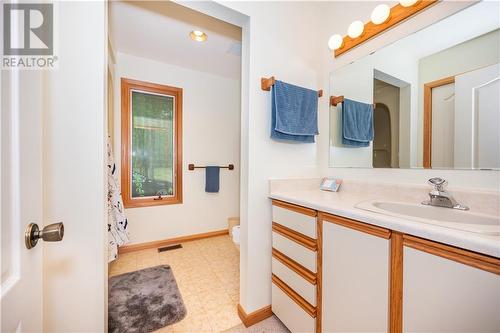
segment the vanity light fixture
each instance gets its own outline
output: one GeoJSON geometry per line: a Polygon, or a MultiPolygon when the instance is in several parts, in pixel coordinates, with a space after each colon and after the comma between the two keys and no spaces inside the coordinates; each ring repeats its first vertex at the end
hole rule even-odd
{"type": "Polygon", "coordinates": [[[341,47],[343,43],[343,38],[342,36],[338,34],[335,34],[331,36],[328,41],[328,46],[331,50],[335,50],[341,47]]]}
{"type": "Polygon", "coordinates": [[[342,38],[342,42],[339,41],[337,35],[332,35],[328,41],[329,48],[333,50],[335,58],[344,53],[391,28],[409,18],[419,13],[438,2],[440,0],[401,0],[391,8],[386,4],[380,4],[375,7],[371,14],[371,20],[365,24],[361,21],[357,20],[351,23],[348,28],[347,35],[342,38]]]}
{"type": "Polygon", "coordinates": [[[417,3],[420,0],[400,0],[399,2],[401,6],[406,7],[410,7],[417,3]]]}
{"type": "Polygon", "coordinates": [[[371,14],[371,22],[377,25],[381,24],[387,21],[390,15],[390,7],[386,4],[380,4],[374,8],[371,14]]]}
{"type": "Polygon", "coordinates": [[[190,32],[190,36],[192,40],[199,42],[203,42],[207,40],[207,36],[206,33],[203,32],[198,30],[194,30],[190,32]]]}
{"type": "Polygon", "coordinates": [[[356,20],[358,21],[354,21],[349,25],[348,30],[348,36],[353,39],[358,37],[361,36],[364,30],[364,24],[362,21],[356,20]]]}

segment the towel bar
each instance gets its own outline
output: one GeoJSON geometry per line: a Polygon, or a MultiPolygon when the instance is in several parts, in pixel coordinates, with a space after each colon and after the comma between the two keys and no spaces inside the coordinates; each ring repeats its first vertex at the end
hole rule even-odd
{"type": "MultiPolygon", "coordinates": [[[[275,80],[276,81],[274,76],[273,76],[269,78],[261,78],[261,89],[265,91],[270,91],[272,86],[275,84],[275,80]]],[[[322,97],[323,93],[323,90],[319,90],[318,93],[318,97],[322,97]]]]}
{"type": "MultiPolygon", "coordinates": [[[[188,164],[188,169],[192,171],[196,169],[206,168],[206,166],[196,166],[193,164],[188,164]]],[[[227,165],[229,166],[220,166],[220,168],[225,169],[234,170],[234,165],[232,164],[227,165]]]]}
{"type": "MultiPolygon", "coordinates": [[[[330,105],[332,106],[336,106],[344,101],[344,96],[342,95],[338,96],[330,96],[330,105]]],[[[376,105],[377,104],[373,103],[373,107],[375,110],[376,105]]]]}

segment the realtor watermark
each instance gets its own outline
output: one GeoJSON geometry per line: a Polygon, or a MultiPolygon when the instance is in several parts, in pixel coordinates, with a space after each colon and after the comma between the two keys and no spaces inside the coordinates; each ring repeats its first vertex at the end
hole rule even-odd
{"type": "Polygon", "coordinates": [[[58,59],[54,52],[54,7],[53,3],[3,3],[3,49],[1,65],[3,69],[43,69],[48,70],[56,68],[58,59]]]}

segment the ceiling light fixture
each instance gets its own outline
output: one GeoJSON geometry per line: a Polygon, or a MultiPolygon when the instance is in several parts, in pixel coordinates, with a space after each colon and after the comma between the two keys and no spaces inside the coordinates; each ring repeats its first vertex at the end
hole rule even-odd
{"type": "Polygon", "coordinates": [[[351,23],[348,28],[348,36],[353,39],[358,37],[361,36],[364,30],[364,23],[361,21],[358,20],[351,23]]]}
{"type": "Polygon", "coordinates": [[[335,50],[341,47],[343,43],[343,39],[341,35],[337,34],[335,34],[331,36],[328,41],[328,46],[331,50],[335,50]]]}
{"type": "Polygon", "coordinates": [[[206,33],[203,32],[198,30],[194,30],[190,32],[190,36],[192,40],[200,42],[203,42],[207,40],[207,36],[206,33]]]}
{"type": "Polygon", "coordinates": [[[371,14],[371,21],[376,25],[382,24],[383,23],[387,21],[390,15],[390,7],[386,4],[380,4],[374,8],[371,14]]]}
{"type": "Polygon", "coordinates": [[[420,0],[400,0],[399,2],[401,6],[405,7],[409,7],[412,6],[418,2],[420,0]]]}

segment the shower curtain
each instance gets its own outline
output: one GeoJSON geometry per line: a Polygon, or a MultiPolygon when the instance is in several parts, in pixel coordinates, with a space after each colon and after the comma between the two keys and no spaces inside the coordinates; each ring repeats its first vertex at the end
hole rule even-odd
{"type": "Polygon", "coordinates": [[[118,256],[118,247],[123,245],[129,242],[129,235],[127,229],[127,219],[124,212],[123,202],[122,200],[120,186],[116,172],[116,167],[114,160],[109,136],[108,138],[107,143],[108,163],[107,161],[108,173],[108,262],[115,260],[118,256]]]}

